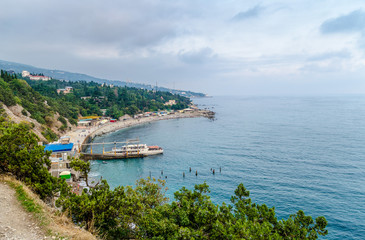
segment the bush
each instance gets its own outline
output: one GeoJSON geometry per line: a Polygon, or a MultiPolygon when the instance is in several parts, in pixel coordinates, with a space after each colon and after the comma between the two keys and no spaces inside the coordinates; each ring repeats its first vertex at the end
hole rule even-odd
{"type": "Polygon", "coordinates": [[[1,79],[0,80],[0,101],[4,103],[7,106],[11,106],[16,105],[16,102],[13,94],[8,84],[1,79]]]}
{"type": "Polygon", "coordinates": [[[73,125],[77,125],[77,120],[76,120],[72,118],[68,120],[70,121],[69,122],[73,125]]]}
{"type": "Polygon", "coordinates": [[[238,185],[231,199],[232,205],[228,205],[224,203],[220,206],[212,203],[208,194],[210,190],[206,183],[196,185],[193,191],[183,188],[174,194],[175,200],[170,203],[166,203],[167,200],[164,195],[164,181],[147,178],[139,180],[135,188],[121,186],[111,190],[105,179],[96,187],[91,189],[88,193],[84,192],[81,196],[74,195],[60,198],[57,204],[73,218],[75,222],[87,229],[97,229],[104,239],[243,239],[317,239],[319,235],[327,235],[327,220],[323,217],[318,217],[315,221],[309,216],[305,216],[304,212],[300,211],[290,216],[288,220],[277,220],[274,208],[268,208],[265,204],[261,205],[252,202],[249,197],[249,193],[242,184],[238,185]]]}
{"type": "Polygon", "coordinates": [[[62,132],[65,131],[66,128],[67,130],[67,126],[66,125],[62,125],[58,130],[62,132]]]}
{"type": "Polygon", "coordinates": [[[53,122],[53,118],[50,116],[45,116],[45,118],[44,118],[46,122],[46,123],[48,126],[52,126],[53,122]]]}
{"type": "Polygon", "coordinates": [[[4,144],[0,144],[0,172],[8,172],[13,174],[17,179],[22,181],[29,186],[43,199],[51,197],[58,191],[62,190],[63,192],[68,190],[65,182],[60,179],[52,177],[48,171],[51,165],[49,158],[50,152],[44,153],[44,146],[38,146],[39,138],[32,132],[27,124],[17,124],[6,122],[0,122],[0,142],[4,144]]]}
{"type": "Polygon", "coordinates": [[[23,108],[21,112],[24,116],[28,116],[28,114],[26,110],[24,109],[23,108]]]}
{"type": "Polygon", "coordinates": [[[42,135],[50,142],[56,141],[58,138],[58,137],[50,128],[46,128],[45,131],[42,132],[42,135]]]}
{"type": "Polygon", "coordinates": [[[61,115],[58,119],[58,121],[60,121],[64,126],[65,124],[67,128],[67,123],[66,119],[62,116],[61,115]]]}
{"type": "Polygon", "coordinates": [[[37,112],[33,114],[32,113],[31,118],[32,118],[34,119],[41,124],[46,124],[46,122],[40,114],[40,113],[37,112]]]}

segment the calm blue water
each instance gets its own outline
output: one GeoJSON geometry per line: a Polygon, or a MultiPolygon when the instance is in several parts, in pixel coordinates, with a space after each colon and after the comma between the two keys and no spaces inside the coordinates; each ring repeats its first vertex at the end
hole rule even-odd
{"type": "Polygon", "coordinates": [[[168,196],[173,199],[173,193],[183,186],[192,189],[194,185],[206,181],[212,191],[210,195],[214,203],[229,202],[230,197],[239,183],[243,183],[250,190],[253,201],[275,207],[279,218],[286,218],[300,209],[304,210],[306,214],[315,217],[322,215],[326,217],[329,223],[327,239],[365,239],[365,96],[342,96],[340,97],[256,97],[239,98],[219,97],[193,100],[203,108],[207,107],[215,111],[217,120],[213,121],[203,118],[170,120],[147,124],[116,132],[96,138],[94,142],[110,142],[139,137],[142,143],[162,146],[165,151],[163,155],[141,159],[120,160],[110,161],[106,165],[99,161],[92,161],[92,176],[106,178],[112,187],[120,185],[133,185],[138,178],[152,176],[157,178],[161,177],[161,169],[167,178],[168,196]],[[211,174],[210,168],[215,168],[216,175],[211,174]],[[187,177],[181,177],[184,171],[187,177]],[[189,174],[189,166],[193,170],[189,174]],[[194,171],[198,171],[197,178],[194,171]]]}

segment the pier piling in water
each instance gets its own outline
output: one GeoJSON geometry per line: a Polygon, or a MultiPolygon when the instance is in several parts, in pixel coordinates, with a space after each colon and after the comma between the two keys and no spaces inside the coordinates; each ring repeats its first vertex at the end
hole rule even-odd
{"type": "Polygon", "coordinates": [[[189,172],[191,172],[191,167],[189,167],[189,172]]]}
{"type": "Polygon", "coordinates": [[[161,175],[163,175],[163,170],[161,170],[161,175]]]}
{"type": "Polygon", "coordinates": [[[215,169],[213,169],[213,176],[215,173],[215,169]]]}
{"type": "Polygon", "coordinates": [[[183,178],[185,178],[185,172],[183,172],[183,178]]]}
{"type": "Polygon", "coordinates": [[[196,177],[198,174],[197,169],[196,171],[196,177]]]}

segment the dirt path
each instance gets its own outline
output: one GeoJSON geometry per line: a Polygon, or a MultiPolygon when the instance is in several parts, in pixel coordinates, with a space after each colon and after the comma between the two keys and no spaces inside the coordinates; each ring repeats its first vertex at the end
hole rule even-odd
{"type": "Polygon", "coordinates": [[[15,190],[10,187],[6,184],[0,181],[0,239],[19,240],[27,239],[32,240],[46,239],[45,235],[41,231],[36,223],[32,218],[31,214],[27,213],[22,207],[16,198],[15,194],[15,190]]]}

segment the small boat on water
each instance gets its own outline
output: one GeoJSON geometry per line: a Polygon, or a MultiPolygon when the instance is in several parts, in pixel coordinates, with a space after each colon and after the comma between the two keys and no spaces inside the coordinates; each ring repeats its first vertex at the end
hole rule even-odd
{"type": "Polygon", "coordinates": [[[124,142],[98,143],[92,143],[87,145],[91,145],[90,149],[90,153],[83,153],[82,155],[85,160],[109,160],[116,159],[137,158],[141,158],[154,155],[163,154],[163,149],[158,146],[148,146],[145,144],[140,144],[138,139],[132,139],[124,142]],[[99,145],[99,143],[103,145],[103,153],[92,153],[92,145],[99,145]],[[110,151],[104,151],[104,144],[114,144],[114,148],[110,151]],[[121,143],[125,144],[120,147],[115,144],[121,143]]]}
{"type": "Polygon", "coordinates": [[[131,155],[139,155],[148,156],[160,154],[163,154],[163,150],[161,147],[157,146],[148,146],[145,144],[128,144],[118,148],[114,147],[111,152],[107,152],[110,153],[120,154],[131,155]]]}

